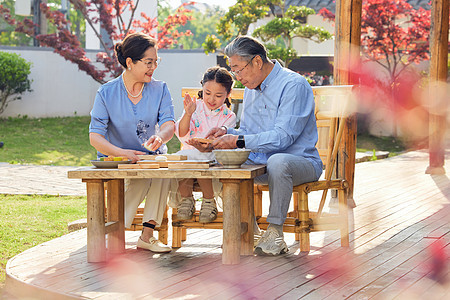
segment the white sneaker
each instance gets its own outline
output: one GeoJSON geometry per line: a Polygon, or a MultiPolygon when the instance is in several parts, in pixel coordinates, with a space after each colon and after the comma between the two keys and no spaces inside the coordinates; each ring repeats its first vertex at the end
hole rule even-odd
{"type": "Polygon", "coordinates": [[[287,246],[282,236],[280,236],[278,232],[275,228],[269,227],[263,234],[256,247],[254,252],[258,255],[276,255],[283,254],[289,251],[287,246]]]}
{"type": "Polygon", "coordinates": [[[149,250],[156,253],[167,253],[172,251],[171,247],[164,244],[158,240],[154,237],[150,238],[148,243],[144,241],[139,237],[137,244],[137,248],[149,250]]]}
{"type": "Polygon", "coordinates": [[[261,239],[264,233],[264,231],[260,230],[260,232],[258,233],[254,233],[254,246],[255,248],[261,239]]]}

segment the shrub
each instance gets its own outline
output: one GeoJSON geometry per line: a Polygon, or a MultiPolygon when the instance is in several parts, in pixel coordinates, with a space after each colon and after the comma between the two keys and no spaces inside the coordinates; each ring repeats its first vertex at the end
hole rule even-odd
{"type": "Polygon", "coordinates": [[[31,81],[28,77],[30,73],[31,64],[17,54],[13,53],[4,52],[0,52],[0,115],[5,110],[9,102],[21,99],[20,95],[27,91],[31,91],[31,81]]]}

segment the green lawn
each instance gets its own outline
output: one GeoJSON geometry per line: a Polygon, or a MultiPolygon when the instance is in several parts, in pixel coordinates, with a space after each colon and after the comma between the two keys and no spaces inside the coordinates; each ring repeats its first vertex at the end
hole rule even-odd
{"type": "Polygon", "coordinates": [[[400,138],[388,137],[377,137],[369,135],[357,135],[357,152],[377,151],[389,151],[389,156],[393,156],[397,155],[401,152],[405,151],[407,147],[407,143],[400,138]]]}
{"type": "Polygon", "coordinates": [[[72,221],[86,217],[86,197],[31,195],[12,195],[0,194],[0,298],[5,279],[5,268],[8,259],[34,246],[68,233],[67,226],[72,221]]]}
{"type": "MultiPolygon", "coordinates": [[[[0,141],[4,141],[4,147],[0,149],[0,162],[8,162],[14,164],[60,165],[69,166],[77,166],[90,165],[90,160],[96,159],[96,152],[89,142],[89,127],[90,117],[66,117],[64,118],[40,118],[36,119],[22,118],[16,118],[0,119],[0,141]]],[[[169,153],[173,153],[179,150],[179,140],[175,137],[168,143],[169,153]]]]}

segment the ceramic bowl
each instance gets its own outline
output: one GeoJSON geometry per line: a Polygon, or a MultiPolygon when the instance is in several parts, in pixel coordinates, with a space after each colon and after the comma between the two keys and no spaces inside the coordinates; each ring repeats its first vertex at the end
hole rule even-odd
{"type": "Polygon", "coordinates": [[[218,163],[219,163],[225,168],[240,168],[241,165],[247,160],[251,150],[245,149],[216,149],[218,150],[213,150],[213,152],[218,163]]]}

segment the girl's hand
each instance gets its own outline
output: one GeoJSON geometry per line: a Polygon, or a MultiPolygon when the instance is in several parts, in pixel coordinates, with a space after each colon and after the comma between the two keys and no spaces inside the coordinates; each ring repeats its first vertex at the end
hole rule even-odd
{"type": "Polygon", "coordinates": [[[163,143],[163,141],[161,137],[157,135],[153,135],[143,144],[142,144],[146,149],[150,151],[154,151],[158,149],[163,143]]]}
{"type": "Polygon", "coordinates": [[[193,138],[190,138],[186,143],[194,147],[201,152],[210,152],[214,149],[213,148],[211,145],[211,143],[205,143],[201,142],[197,139],[193,138]]]}
{"type": "Polygon", "coordinates": [[[191,98],[191,97],[187,92],[183,101],[184,105],[184,109],[186,114],[191,115],[195,112],[196,108],[196,97],[191,98]]]}

